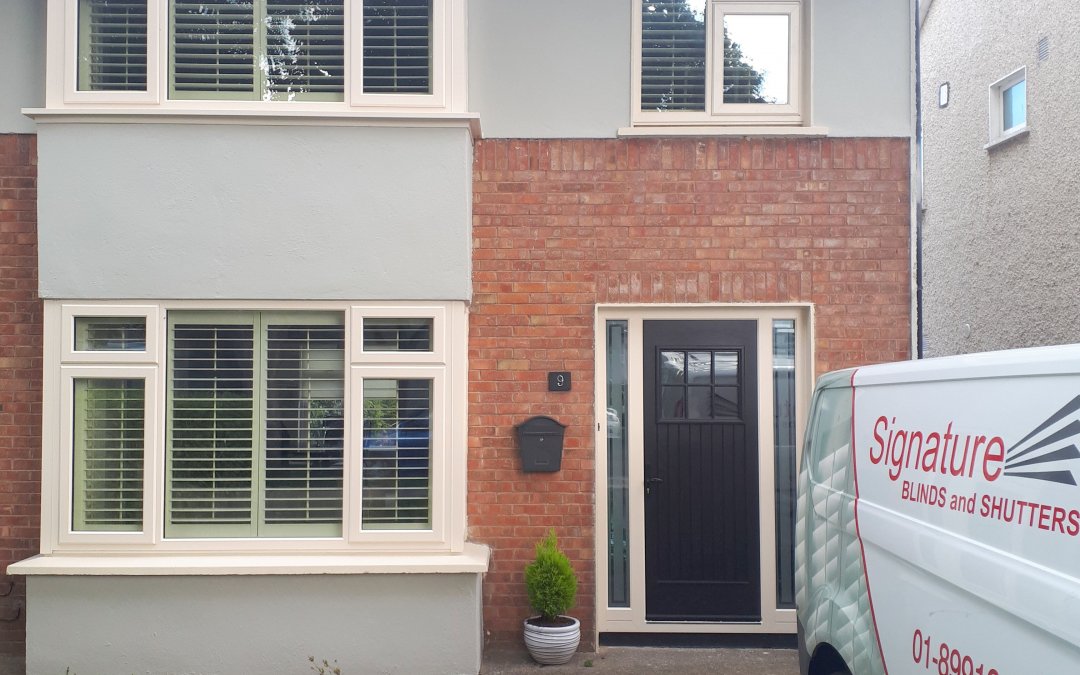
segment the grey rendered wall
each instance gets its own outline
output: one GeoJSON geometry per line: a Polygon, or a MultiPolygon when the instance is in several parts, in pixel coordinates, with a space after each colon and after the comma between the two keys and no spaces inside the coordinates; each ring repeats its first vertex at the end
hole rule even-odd
{"type": "Polygon", "coordinates": [[[45,0],[0,0],[0,133],[31,133],[36,129],[33,121],[21,114],[20,109],[26,107],[40,107],[44,102],[45,44],[45,0]]]}
{"type": "MultiPolygon", "coordinates": [[[[614,137],[619,128],[630,125],[631,93],[632,6],[637,0],[469,0],[469,109],[480,113],[485,137],[549,138],[554,137],[614,137]]],[[[827,127],[831,136],[912,136],[912,60],[913,0],[807,0],[813,32],[812,51],[813,124],[827,127]]]]}
{"type": "Polygon", "coordinates": [[[63,123],[39,125],[39,251],[41,296],[48,298],[349,299],[467,299],[470,282],[471,138],[466,128],[427,128],[63,123]]]}
{"type": "Polygon", "coordinates": [[[613,137],[617,129],[629,125],[631,12],[628,0],[469,0],[469,109],[480,113],[485,137],[556,138],[591,137],[613,137]]]}
{"type": "Polygon", "coordinates": [[[909,137],[913,135],[913,87],[912,32],[914,28],[914,4],[912,0],[810,0],[812,39],[812,124],[827,127],[830,136],[865,137],[909,137]]]}
{"type": "Polygon", "coordinates": [[[27,674],[166,673],[293,675],[312,672],[308,656],[335,661],[345,674],[401,673],[443,675],[478,672],[482,645],[480,583],[477,574],[345,575],[201,577],[29,577],[27,591],[27,674]]]}
{"type": "Polygon", "coordinates": [[[975,4],[964,0],[933,0],[922,33],[924,124],[924,327],[928,356],[1080,341],[1080,110],[1075,103],[1080,86],[1080,6],[1075,0],[987,0],[975,4]],[[1022,66],[1027,66],[1028,135],[985,150],[988,139],[988,86],[1022,66]],[[943,82],[950,83],[950,102],[946,108],[937,107],[938,89],[943,82]],[[1041,62],[1036,59],[1037,42],[1042,36],[1049,39],[1049,58],[1041,62]]]}

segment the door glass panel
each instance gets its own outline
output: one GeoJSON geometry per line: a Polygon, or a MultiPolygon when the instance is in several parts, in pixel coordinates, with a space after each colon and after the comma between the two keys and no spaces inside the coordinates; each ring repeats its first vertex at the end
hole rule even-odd
{"type": "Polygon", "coordinates": [[[688,387],[688,394],[687,419],[709,419],[713,416],[710,401],[711,387],[688,387]]]}
{"type": "Polygon", "coordinates": [[[710,384],[711,352],[690,352],[688,362],[688,382],[691,384],[710,384]]]}
{"type": "Polygon", "coordinates": [[[737,387],[715,387],[713,390],[713,416],[718,418],[731,417],[739,417],[740,413],[737,387]]]}
{"type": "Polygon", "coordinates": [[[795,320],[773,320],[773,368],[776,506],[777,596],[777,608],[795,608],[794,577],[794,551],[796,470],[795,453],[796,425],[795,336],[795,320]]]}
{"type": "Polygon", "coordinates": [[[608,607],[629,607],[629,532],[628,499],[627,366],[627,340],[628,326],[626,321],[607,321],[607,398],[606,402],[607,430],[608,540],[608,607]]]}
{"type": "Polygon", "coordinates": [[[734,386],[738,384],[738,352],[730,351],[719,351],[714,353],[714,364],[713,368],[714,376],[714,384],[721,385],[734,386]]]}
{"type": "Polygon", "coordinates": [[[685,354],[680,351],[663,351],[661,354],[661,384],[682,384],[684,381],[685,363],[685,354]]]}
{"type": "Polygon", "coordinates": [[[662,413],[661,417],[664,419],[684,419],[686,415],[685,388],[681,386],[664,386],[662,389],[662,398],[661,403],[662,413]]]}
{"type": "Polygon", "coordinates": [[[739,363],[740,353],[736,351],[672,351],[660,351],[660,395],[661,419],[678,419],[705,420],[723,418],[736,418],[740,416],[739,395],[739,363]]]}

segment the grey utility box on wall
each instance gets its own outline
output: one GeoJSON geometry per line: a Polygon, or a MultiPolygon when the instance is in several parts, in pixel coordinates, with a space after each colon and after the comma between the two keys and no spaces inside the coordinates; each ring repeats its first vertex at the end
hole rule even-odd
{"type": "Polygon", "coordinates": [[[518,446],[522,461],[522,471],[527,472],[552,472],[560,470],[565,426],[550,417],[542,416],[535,416],[516,426],[518,446]]]}

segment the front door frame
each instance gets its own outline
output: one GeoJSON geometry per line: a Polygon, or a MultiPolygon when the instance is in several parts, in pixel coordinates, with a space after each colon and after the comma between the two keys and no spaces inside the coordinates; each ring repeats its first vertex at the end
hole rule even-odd
{"type": "Polygon", "coordinates": [[[813,388],[813,306],[807,303],[780,304],[634,305],[596,305],[595,404],[596,415],[595,460],[595,558],[597,637],[600,632],[781,634],[796,633],[795,609],[776,609],[775,486],[772,367],[772,320],[794,320],[796,333],[796,459],[800,457],[809,403],[813,388]],[[645,617],[644,473],[643,386],[643,323],[650,320],[757,320],[758,382],[759,539],[761,591],[761,622],[738,622],[648,621],[645,617]],[[607,417],[605,412],[607,375],[606,321],[621,320],[628,323],[627,347],[628,465],[630,541],[629,607],[608,607],[607,417]]]}

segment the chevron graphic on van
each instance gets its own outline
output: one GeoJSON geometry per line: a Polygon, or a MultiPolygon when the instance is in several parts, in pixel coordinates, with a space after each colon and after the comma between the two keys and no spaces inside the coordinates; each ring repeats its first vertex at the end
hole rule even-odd
{"type": "Polygon", "coordinates": [[[1080,396],[1077,396],[1006,451],[1005,475],[1077,486],[1074,472],[1062,463],[1080,459],[1080,396]]]}

